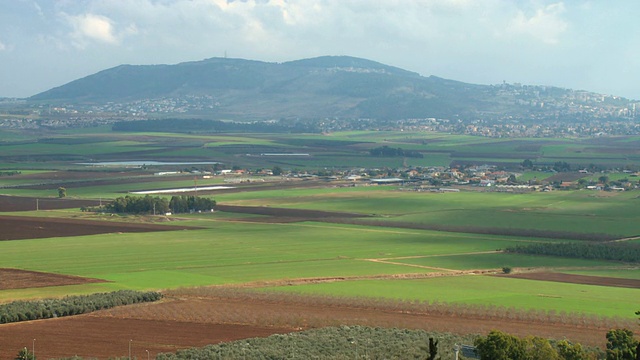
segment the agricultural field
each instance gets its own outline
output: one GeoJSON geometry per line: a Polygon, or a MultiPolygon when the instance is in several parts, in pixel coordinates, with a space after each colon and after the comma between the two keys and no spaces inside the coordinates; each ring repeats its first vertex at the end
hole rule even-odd
{"type": "MultiPolygon", "coordinates": [[[[219,166],[242,169],[337,170],[368,167],[443,166],[462,161],[515,165],[526,159],[552,162],[639,164],[636,138],[613,138],[606,141],[571,139],[492,139],[431,133],[351,132],[328,134],[188,134],[112,132],[102,128],[52,132],[41,138],[17,134],[0,143],[0,171],[19,173],[0,177],[0,302],[130,289],[163,291],[167,298],[156,304],[143,304],[74,317],[0,326],[1,339],[0,358],[11,358],[34,337],[38,338],[39,356],[124,356],[128,340],[135,340],[136,356],[154,354],[194,346],[340,324],[414,328],[467,334],[499,329],[525,335],[531,330],[544,337],[572,337],[591,346],[603,346],[606,328],[624,326],[639,330],[634,312],[640,309],[638,264],[609,260],[504,253],[504,249],[519,245],[569,242],[583,245],[592,243],[637,246],[640,233],[640,190],[617,192],[574,190],[517,193],[482,191],[469,186],[445,193],[416,191],[412,185],[367,186],[343,180],[279,176],[213,175],[219,166]],[[185,194],[215,198],[217,211],[180,214],[110,214],[81,211],[139,191],[176,189],[194,188],[185,194]],[[374,158],[367,151],[385,145],[421,152],[422,158],[374,158]],[[74,335],[82,346],[54,346],[54,334],[69,334],[80,328],[83,335],[74,335]],[[198,330],[172,339],[171,334],[190,327],[198,330]],[[225,185],[228,189],[205,191],[203,187],[225,185]],[[101,328],[112,345],[96,335],[101,328]],[[97,162],[116,162],[109,166],[85,165],[97,162]],[[58,198],[60,187],[66,190],[66,197],[58,198]],[[128,160],[144,164],[127,165],[128,160]]],[[[523,172],[524,180],[545,180],[549,172],[523,172]]],[[[171,198],[172,192],[152,196],[171,198]]]]}

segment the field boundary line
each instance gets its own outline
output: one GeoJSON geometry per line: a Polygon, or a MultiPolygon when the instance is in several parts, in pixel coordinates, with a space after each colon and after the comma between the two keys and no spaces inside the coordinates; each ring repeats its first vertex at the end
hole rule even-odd
{"type": "Polygon", "coordinates": [[[436,270],[440,271],[453,272],[459,271],[460,270],[449,269],[445,268],[433,267],[415,264],[409,264],[397,262],[389,261],[381,259],[363,259],[366,261],[387,264],[404,266],[413,267],[419,268],[436,270]]]}

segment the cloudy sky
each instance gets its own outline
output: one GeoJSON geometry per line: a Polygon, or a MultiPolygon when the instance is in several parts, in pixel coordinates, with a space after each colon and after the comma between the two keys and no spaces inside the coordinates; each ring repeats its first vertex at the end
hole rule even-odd
{"type": "Polygon", "coordinates": [[[0,97],[25,97],[120,64],[170,64],[224,56],[274,62],[280,62],[324,55],[347,55],[365,58],[417,72],[425,76],[432,75],[471,83],[494,84],[503,82],[548,85],[585,90],[640,99],[640,1],[632,0],[347,0],[0,0],[0,97]]]}

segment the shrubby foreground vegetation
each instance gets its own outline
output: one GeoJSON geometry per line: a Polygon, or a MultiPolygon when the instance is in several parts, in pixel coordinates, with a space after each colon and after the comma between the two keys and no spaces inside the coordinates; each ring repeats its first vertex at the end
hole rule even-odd
{"type": "MultiPolygon", "coordinates": [[[[520,338],[498,331],[492,331],[485,337],[474,335],[459,336],[447,333],[437,333],[418,330],[376,328],[357,326],[343,326],[317,329],[283,335],[274,335],[269,337],[243,340],[198,348],[193,348],[172,353],[159,354],[156,359],[165,360],[198,359],[228,359],[232,358],[265,359],[313,358],[328,359],[453,359],[455,345],[475,344],[482,360],[547,360],[636,359],[622,355],[621,348],[628,349],[638,343],[631,337],[619,337],[620,333],[629,336],[628,330],[613,330],[606,334],[611,349],[605,353],[598,348],[587,348],[566,340],[554,341],[532,336],[520,338]]],[[[635,350],[631,353],[635,356],[635,350]]]]}

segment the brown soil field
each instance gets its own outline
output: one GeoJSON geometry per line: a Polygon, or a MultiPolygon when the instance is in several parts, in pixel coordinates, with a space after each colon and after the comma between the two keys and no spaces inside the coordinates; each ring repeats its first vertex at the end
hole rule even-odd
{"type": "Polygon", "coordinates": [[[568,283],[605,286],[613,287],[636,288],[640,289],[640,280],[632,279],[605,277],[581,275],[547,272],[531,272],[525,273],[503,275],[495,275],[498,276],[505,276],[523,279],[547,281],[568,283]]]}
{"type": "Polygon", "coordinates": [[[95,200],[82,200],[66,198],[39,198],[12,196],[6,196],[0,195],[0,212],[26,211],[45,210],[51,210],[73,208],[79,208],[83,206],[95,206],[99,205],[99,201],[95,200]]]}
{"type": "Polygon", "coordinates": [[[0,290],[15,289],[37,288],[42,287],[69,285],[78,285],[80,284],[106,282],[104,280],[74,276],[40,272],[23,270],[6,268],[0,268],[0,290]]]}
{"type": "Polygon", "coordinates": [[[35,339],[35,351],[37,358],[45,359],[78,356],[89,358],[101,358],[128,357],[129,342],[131,339],[131,356],[138,359],[147,359],[147,349],[151,358],[162,352],[174,352],[179,349],[257,337],[264,337],[277,333],[287,333],[294,330],[287,328],[263,327],[250,325],[199,323],[164,320],[122,319],[91,314],[69,317],[0,325],[0,359],[5,360],[14,359],[19,350],[26,347],[31,350],[35,339]]]}
{"type": "Polygon", "coordinates": [[[36,338],[36,356],[46,358],[77,355],[87,357],[106,358],[120,356],[127,356],[129,340],[132,340],[132,355],[144,360],[148,349],[152,357],[159,352],[172,352],[178,349],[288,332],[310,328],[343,325],[356,325],[418,329],[465,334],[474,333],[485,334],[491,330],[498,329],[520,336],[533,335],[559,339],[566,338],[591,346],[604,346],[607,327],[579,326],[544,322],[524,322],[506,319],[487,319],[470,317],[463,314],[439,315],[407,312],[401,309],[382,311],[378,309],[352,306],[348,304],[327,306],[294,302],[220,298],[203,296],[171,295],[160,302],[131,305],[73,317],[0,325],[0,359],[13,359],[21,347],[32,347],[32,340],[36,338]]]}
{"type": "Polygon", "coordinates": [[[5,216],[0,215],[0,228],[2,231],[0,234],[0,241],[40,238],[62,237],[90,235],[109,233],[125,233],[138,232],[169,231],[191,229],[197,229],[193,227],[168,226],[156,224],[115,222],[109,221],[99,221],[63,218],[49,218],[5,216]]]}

